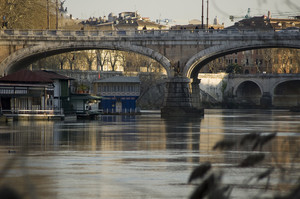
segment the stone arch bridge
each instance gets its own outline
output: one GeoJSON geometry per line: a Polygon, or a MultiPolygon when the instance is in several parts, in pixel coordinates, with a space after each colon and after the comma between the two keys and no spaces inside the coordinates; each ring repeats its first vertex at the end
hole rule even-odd
{"type": "Polygon", "coordinates": [[[0,33],[0,46],[9,47],[9,53],[2,55],[0,59],[0,75],[4,75],[20,69],[41,58],[61,53],[79,50],[98,49],[118,50],[135,52],[149,57],[160,63],[165,69],[169,78],[168,89],[168,93],[166,93],[164,110],[162,114],[170,112],[175,107],[185,107],[178,109],[178,114],[193,113],[191,106],[198,107],[199,102],[198,98],[199,92],[197,88],[199,83],[197,78],[199,70],[206,64],[212,60],[225,55],[241,51],[260,48],[300,48],[300,32],[271,32],[215,30],[170,30],[124,31],[81,31],[59,30],[2,30],[0,33]]]}
{"type": "Polygon", "coordinates": [[[267,74],[251,75],[229,75],[228,79],[228,83],[225,92],[235,103],[262,107],[278,107],[287,108],[292,106],[296,106],[300,104],[300,74],[267,74]]]}

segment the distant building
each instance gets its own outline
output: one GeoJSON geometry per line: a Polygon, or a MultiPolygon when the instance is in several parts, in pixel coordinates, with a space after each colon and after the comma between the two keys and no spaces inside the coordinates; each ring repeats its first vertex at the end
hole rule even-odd
{"type": "MultiPolygon", "coordinates": [[[[202,29],[202,24],[200,20],[194,19],[188,22],[190,23],[187,25],[176,25],[171,27],[170,29],[173,30],[193,30],[202,29]]],[[[216,17],[213,24],[208,24],[208,29],[212,29],[219,30],[224,29],[224,24],[219,24],[217,17],[216,17]]],[[[207,25],[205,24],[203,24],[203,29],[206,29],[207,27],[207,25]]]]}
{"type": "MultiPolygon", "coordinates": [[[[295,49],[256,49],[245,51],[235,53],[221,57],[211,62],[202,68],[200,72],[224,72],[227,66],[231,64],[236,64],[243,67],[243,73],[249,74],[264,73],[297,73],[300,71],[299,58],[299,50],[295,49]]],[[[285,19],[277,18],[272,18],[269,11],[268,16],[251,17],[237,22],[232,26],[224,29],[231,30],[240,30],[263,31],[299,31],[300,25],[300,19],[297,17],[285,19]]]]}
{"type": "Polygon", "coordinates": [[[172,19],[165,18],[163,19],[157,19],[154,21],[158,24],[166,26],[167,29],[170,29],[171,26],[175,25],[176,21],[172,19]]]}
{"type": "Polygon", "coordinates": [[[299,50],[295,49],[279,48],[268,48],[266,49],[256,49],[239,52],[224,56],[216,59],[212,61],[206,65],[201,69],[201,73],[208,73],[225,72],[228,65],[236,64],[242,67],[244,75],[245,74],[271,73],[300,73],[299,50]]]}
{"type": "Polygon", "coordinates": [[[94,83],[94,94],[102,97],[101,106],[104,113],[118,113],[122,114],[129,113],[137,113],[138,111],[136,107],[136,101],[140,94],[140,82],[139,77],[114,76],[114,77],[96,81],[94,83]]]}
{"type": "Polygon", "coordinates": [[[111,30],[120,30],[118,31],[127,30],[146,30],[144,29],[150,30],[167,29],[167,27],[163,25],[158,24],[149,20],[148,18],[144,18],[140,16],[137,12],[123,12],[118,14],[120,15],[118,16],[117,16],[112,13],[108,14],[108,19],[106,16],[97,18],[94,17],[87,20],[81,22],[81,25],[82,23],[84,29],[111,30]]]}
{"type": "Polygon", "coordinates": [[[276,31],[283,30],[289,28],[296,27],[300,28],[300,20],[298,17],[290,18],[284,18],[286,19],[280,18],[272,18],[270,12],[268,12],[268,16],[264,15],[265,16],[258,16],[245,19],[242,20],[235,23],[234,25],[227,28],[226,29],[248,30],[253,30],[268,31],[272,30],[276,31]]]}

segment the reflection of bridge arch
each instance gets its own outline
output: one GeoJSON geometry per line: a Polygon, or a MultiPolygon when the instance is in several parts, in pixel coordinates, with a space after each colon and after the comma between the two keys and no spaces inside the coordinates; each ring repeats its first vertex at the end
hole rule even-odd
{"type": "Polygon", "coordinates": [[[273,105],[281,107],[295,106],[299,104],[300,104],[300,80],[289,80],[287,81],[283,81],[279,82],[275,85],[274,86],[272,90],[273,94],[273,105]]]}
{"type": "Polygon", "coordinates": [[[235,88],[234,93],[235,97],[236,95],[236,100],[240,103],[245,103],[255,105],[260,105],[260,100],[262,96],[262,89],[259,84],[254,81],[251,81],[247,80],[242,82],[235,88]]]}
{"type": "Polygon", "coordinates": [[[192,78],[196,77],[203,66],[216,59],[223,56],[243,51],[255,49],[270,48],[293,48],[300,49],[300,44],[298,41],[297,43],[286,40],[284,41],[280,41],[276,40],[272,41],[269,40],[265,42],[261,42],[253,41],[255,42],[248,41],[247,43],[245,42],[237,42],[225,44],[218,46],[213,46],[201,51],[195,55],[190,59],[189,60],[185,66],[183,72],[185,77],[186,76],[192,78]]]}
{"type": "Polygon", "coordinates": [[[110,42],[104,43],[106,42],[85,42],[79,43],[77,42],[75,43],[64,44],[60,46],[58,45],[38,45],[24,48],[17,51],[13,53],[3,61],[0,65],[0,69],[5,71],[4,72],[6,75],[28,65],[33,62],[39,59],[63,53],[82,50],[91,50],[96,49],[113,50],[128,51],[140,54],[151,58],[161,64],[165,69],[169,77],[172,76],[170,66],[171,66],[170,62],[166,57],[159,53],[149,48],[141,46],[125,45],[115,44],[110,42]]]}

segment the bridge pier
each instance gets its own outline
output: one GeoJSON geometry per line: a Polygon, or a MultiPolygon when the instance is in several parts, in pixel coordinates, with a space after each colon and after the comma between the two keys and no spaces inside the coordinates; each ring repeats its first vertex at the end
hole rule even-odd
{"type": "Polygon", "coordinates": [[[263,92],[263,94],[260,100],[260,106],[264,108],[270,108],[272,105],[272,97],[270,93],[271,92],[263,92]]]}
{"type": "MultiPolygon", "coordinates": [[[[161,110],[161,116],[166,118],[169,117],[185,117],[189,116],[194,117],[202,117],[204,114],[204,110],[199,108],[195,107],[192,106],[192,93],[190,87],[191,80],[189,78],[183,77],[173,77],[166,82],[167,89],[167,93],[165,95],[164,102],[164,106],[161,110]]],[[[193,83],[196,84],[196,82],[193,83]]]]}
{"type": "Polygon", "coordinates": [[[197,79],[199,78],[195,78],[192,80],[191,87],[192,90],[191,95],[192,103],[192,107],[199,109],[202,109],[203,108],[201,103],[200,96],[200,89],[199,85],[201,81],[201,80],[197,79]]]}

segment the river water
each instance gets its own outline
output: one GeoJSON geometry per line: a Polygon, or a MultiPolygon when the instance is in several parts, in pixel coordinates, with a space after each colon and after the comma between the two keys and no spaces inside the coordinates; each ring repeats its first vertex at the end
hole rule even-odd
{"type": "Polygon", "coordinates": [[[1,124],[0,129],[0,185],[9,186],[27,198],[65,199],[98,198],[123,199],[131,198],[135,199],[142,198],[189,198],[195,189],[197,182],[187,184],[188,178],[193,169],[200,164],[207,161],[211,162],[213,166],[213,172],[223,172],[222,184],[233,186],[230,198],[245,198],[269,196],[290,189],[296,182],[300,176],[300,160],[299,156],[300,138],[300,114],[279,110],[206,110],[204,118],[199,119],[193,118],[161,119],[159,112],[147,112],[138,116],[102,116],[99,120],[70,122],[58,121],[23,121],[1,124]],[[213,146],[219,141],[224,139],[238,142],[247,133],[260,133],[266,135],[277,132],[276,138],[264,145],[261,150],[257,148],[252,152],[252,145],[243,146],[237,145],[229,150],[212,150],[213,146]],[[247,155],[254,153],[264,153],[266,157],[263,162],[252,168],[241,168],[237,166],[247,155]],[[267,192],[262,188],[267,182],[266,178],[260,181],[251,178],[272,166],[275,170],[270,177],[270,185],[267,192]]]}

